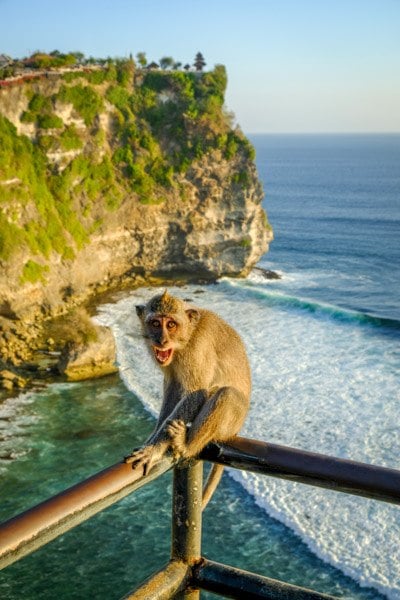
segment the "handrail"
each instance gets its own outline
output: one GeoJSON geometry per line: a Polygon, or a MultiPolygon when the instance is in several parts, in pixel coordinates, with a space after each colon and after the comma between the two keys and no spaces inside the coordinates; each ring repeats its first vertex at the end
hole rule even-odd
{"type": "MultiPolygon", "coordinates": [[[[169,598],[172,590],[179,590],[180,597],[193,600],[199,596],[193,591],[186,592],[188,586],[197,586],[211,590],[224,589],[231,598],[242,598],[240,589],[254,589],[254,598],[305,598],[304,593],[311,593],[282,583],[204,560],[200,553],[201,509],[201,485],[200,462],[186,469],[175,469],[174,498],[174,518],[171,563],[161,572],[153,577],[150,582],[128,597],[140,600],[150,598],[169,598]],[[153,590],[153,595],[148,595],[149,588],[153,590]]],[[[237,468],[388,502],[400,505],[400,471],[239,437],[235,437],[229,444],[210,444],[201,453],[199,458],[237,468]]],[[[28,554],[169,470],[173,465],[172,457],[165,457],[154,466],[149,474],[144,476],[141,469],[132,469],[131,464],[118,463],[83,481],[0,525],[0,569],[28,554]]],[[[328,598],[313,591],[313,598],[328,598]]]]}
{"type": "Polygon", "coordinates": [[[400,471],[393,469],[330,456],[241,437],[235,437],[231,443],[217,444],[210,444],[200,453],[199,458],[240,469],[320,487],[395,504],[400,504],[400,471]]]}
{"type": "Polygon", "coordinates": [[[156,464],[149,474],[144,476],[141,469],[133,469],[131,464],[121,463],[115,464],[18,515],[0,525],[0,569],[5,567],[37,549],[119,500],[153,480],[172,467],[173,462],[171,458],[167,457],[156,464]]]}

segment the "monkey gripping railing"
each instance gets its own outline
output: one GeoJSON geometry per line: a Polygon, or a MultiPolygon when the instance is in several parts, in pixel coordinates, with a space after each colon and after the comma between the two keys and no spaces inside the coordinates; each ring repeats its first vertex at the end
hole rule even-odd
{"type": "MultiPolygon", "coordinates": [[[[194,600],[199,598],[200,588],[226,597],[250,600],[262,599],[279,600],[312,600],[332,597],[208,560],[201,556],[201,521],[202,461],[196,461],[188,467],[174,469],[171,558],[168,564],[125,598],[131,600],[168,600],[172,598],[194,600]]],[[[230,444],[210,444],[201,454],[199,458],[232,467],[383,501],[400,505],[400,471],[351,461],[238,437],[230,444]]],[[[129,464],[121,463],[114,465],[0,525],[0,568],[7,566],[40,547],[162,474],[173,466],[171,458],[165,457],[145,476],[129,464]]]]}

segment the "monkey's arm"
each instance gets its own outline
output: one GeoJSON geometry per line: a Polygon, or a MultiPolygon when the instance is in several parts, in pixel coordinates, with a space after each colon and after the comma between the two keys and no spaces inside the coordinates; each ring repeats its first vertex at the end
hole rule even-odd
{"type": "Polygon", "coordinates": [[[154,443],[159,436],[162,429],[165,423],[168,418],[172,414],[174,409],[180,400],[182,393],[180,389],[177,389],[177,386],[172,383],[168,385],[164,380],[164,392],[163,401],[154,431],[152,433],[146,441],[146,444],[154,443]]]}
{"type": "Polygon", "coordinates": [[[171,436],[170,427],[171,421],[181,420],[186,425],[192,423],[201,410],[208,396],[205,390],[200,390],[187,394],[177,402],[176,391],[182,392],[171,386],[166,392],[157,425],[153,434],[149,437],[141,448],[134,449],[131,455],[125,457],[125,462],[135,465],[142,464],[145,475],[150,470],[154,463],[158,460],[171,448],[171,436]],[[167,416],[162,420],[163,415],[167,416]]]}
{"type": "Polygon", "coordinates": [[[168,449],[169,443],[169,438],[166,430],[166,426],[169,418],[179,400],[179,391],[174,384],[167,385],[164,380],[164,396],[163,401],[154,431],[150,435],[146,440],[142,447],[134,449],[131,454],[125,457],[125,462],[130,463],[134,466],[141,462],[143,466],[144,475],[150,470],[155,461],[159,459],[168,449]]]}

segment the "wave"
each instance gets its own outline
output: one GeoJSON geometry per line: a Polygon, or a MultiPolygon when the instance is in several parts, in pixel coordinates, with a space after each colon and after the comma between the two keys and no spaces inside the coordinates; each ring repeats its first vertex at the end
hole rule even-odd
{"type": "Polygon", "coordinates": [[[222,278],[224,282],[231,286],[240,288],[257,299],[260,299],[270,306],[279,307],[288,309],[304,311],[317,316],[326,317],[342,322],[348,322],[369,325],[375,327],[400,331],[400,321],[396,319],[381,317],[370,314],[309,299],[295,296],[275,291],[270,291],[265,284],[260,283],[260,277],[251,275],[245,280],[235,280],[227,278],[222,278]]]}

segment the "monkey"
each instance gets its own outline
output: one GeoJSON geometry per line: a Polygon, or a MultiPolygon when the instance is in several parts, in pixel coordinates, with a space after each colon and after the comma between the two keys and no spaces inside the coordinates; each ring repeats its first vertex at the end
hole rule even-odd
{"type": "MultiPolygon", "coordinates": [[[[169,294],[167,290],[162,294],[156,295],[144,305],[135,306],[141,324],[143,336],[151,356],[163,373],[163,402],[155,429],[143,446],[124,459],[134,467],[141,466],[145,475],[164,454],[171,453],[176,461],[186,461],[195,457],[210,442],[227,442],[237,435],[243,424],[249,408],[251,388],[251,373],[244,345],[236,331],[214,312],[190,306],[180,299],[169,294]]],[[[204,489],[202,505],[206,506],[222,475],[223,465],[214,465],[204,489]]]]}

